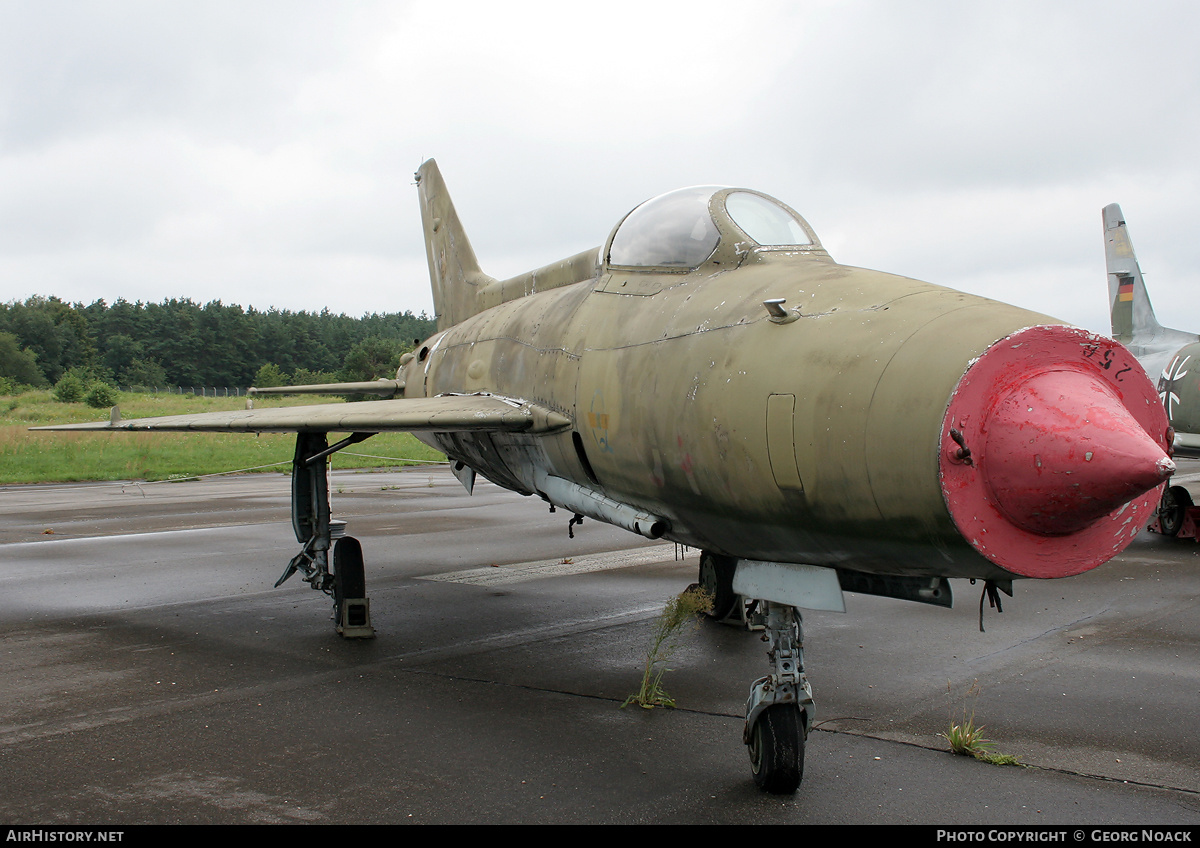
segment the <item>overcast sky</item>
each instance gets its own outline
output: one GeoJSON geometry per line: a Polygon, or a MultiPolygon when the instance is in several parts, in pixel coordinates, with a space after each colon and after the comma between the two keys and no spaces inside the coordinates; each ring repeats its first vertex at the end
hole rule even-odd
{"type": "Polygon", "coordinates": [[[587,4],[502,2],[163,2],[0,0],[0,301],[53,294],[70,301],[185,297],[266,308],[344,312],[433,311],[412,174],[423,159],[436,156],[485,272],[502,278],[600,244],[619,217],[645,198],[688,184],[746,185],[779,197],[807,217],[837,261],[910,275],[1036,309],[1108,333],[1100,208],[1121,202],[1160,320],[1200,332],[1200,179],[1200,5],[1193,2],[652,2],[587,4]]]}

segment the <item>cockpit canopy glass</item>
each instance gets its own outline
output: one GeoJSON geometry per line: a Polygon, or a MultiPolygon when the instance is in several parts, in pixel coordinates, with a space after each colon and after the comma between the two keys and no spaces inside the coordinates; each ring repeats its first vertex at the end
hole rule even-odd
{"type": "Polygon", "coordinates": [[[696,267],[711,255],[721,238],[709,213],[709,199],[721,187],[699,186],[669,192],[647,201],[636,208],[626,217],[613,237],[609,252],[609,264],[620,266],[660,266],[686,268],[696,267]]]}
{"type": "Polygon", "coordinates": [[[721,239],[721,233],[713,219],[714,194],[722,193],[725,214],[743,233],[761,247],[810,246],[815,244],[805,227],[790,210],[768,197],[744,190],[732,190],[717,186],[698,186],[673,191],[647,201],[633,210],[619,225],[609,246],[608,261],[612,266],[692,269],[700,265],[712,256],[721,239]]]}
{"type": "Polygon", "coordinates": [[[743,191],[729,193],[725,201],[725,208],[733,222],[744,232],[761,246],[802,245],[812,244],[810,238],[797,220],[783,207],[763,196],[743,191]]]}

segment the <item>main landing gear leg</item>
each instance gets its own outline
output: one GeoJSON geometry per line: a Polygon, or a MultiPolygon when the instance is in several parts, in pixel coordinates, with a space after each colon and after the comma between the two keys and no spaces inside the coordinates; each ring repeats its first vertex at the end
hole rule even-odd
{"type": "Polygon", "coordinates": [[[799,614],[793,606],[761,601],[754,617],[762,619],[765,630],[763,639],[768,642],[768,657],[773,666],[772,674],[758,680],[751,686],[743,741],[748,746],[754,780],[759,787],[772,794],[792,794],[799,788],[803,775],[805,741],[813,723],[814,707],[811,689],[803,670],[801,623],[799,614]]]}
{"type": "Polygon", "coordinates": [[[315,590],[323,591],[333,598],[335,627],[339,635],[349,638],[373,638],[374,630],[370,622],[369,601],[366,597],[364,565],[361,546],[357,539],[343,536],[345,522],[331,520],[328,471],[328,456],[342,447],[366,438],[366,434],[357,434],[330,448],[325,433],[303,433],[298,433],[292,473],[292,521],[297,540],[304,547],[290,562],[275,586],[279,586],[297,571],[303,572],[303,579],[315,590]],[[332,548],[332,571],[330,554],[332,548]]]}

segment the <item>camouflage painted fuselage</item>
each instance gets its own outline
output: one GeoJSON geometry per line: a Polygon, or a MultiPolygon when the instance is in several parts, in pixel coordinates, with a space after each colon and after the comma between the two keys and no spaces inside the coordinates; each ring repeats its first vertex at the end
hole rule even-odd
{"type": "Polygon", "coordinates": [[[996,341],[1021,328],[1054,321],[1045,316],[911,279],[836,264],[822,251],[752,250],[736,268],[708,266],[688,273],[615,271],[503,303],[466,320],[428,341],[406,370],[407,395],[485,392],[535,401],[572,419],[573,428],[550,436],[440,434],[429,441],[501,485],[527,494],[536,491],[533,467],[670,519],[668,538],[697,547],[753,559],[845,566],[894,574],[917,573],[990,576],[999,570],[962,541],[947,511],[938,480],[940,433],[949,398],[971,361],[996,341]],[[800,308],[800,318],[774,324],[762,302],[774,297],[800,308]]]}
{"type": "Polygon", "coordinates": [[[1153,387],[1124,347],[1033,312],[920,281],[835,263],[804,219],[775,199],[746,189],[700,186],[660,195],[629,212],[601,247],[502,282],[482,273],[435,163],[427,162],[416,175],[439,330],[396,375],[408,398],[488,394],[542,408],[559,423],[535,432],[455,430],[420,434],[452,458],[500,485],[641,533],[745,560],[830,566],[882,574],[1003,578],[1067,576],[1094,567],[1129,543],[1167,468],[1167,427],[1153,387]]]}

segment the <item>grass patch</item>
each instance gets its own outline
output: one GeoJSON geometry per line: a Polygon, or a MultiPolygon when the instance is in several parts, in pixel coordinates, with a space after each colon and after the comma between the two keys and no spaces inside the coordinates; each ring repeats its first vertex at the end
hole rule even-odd
{"type": "MultiPolygon", "coordinates": [[[[957,755],[970,756],[978,760],[995,765],[1022,765],[1015,756],[1001,753],[995,750],[995,743],[984,736],[985,727],[975,723],[975,704],[981,690],[976,679],[964,694],[961,718],[956,722],[953,715],[953,708],[948,730],[940,735],[948,741],[951,752],[957,755]]],[[[947,695],[952,696],[951,684],[947,682],[947,695]]]]}
{"type": "Polygon", "coordinates": [[[668,669],[666,663],[678,648],[680,643],[679,638],[688,624],[695,626],[700,615],[712,609],[713,596],[695,584],[669,601],[660,615],[647,654],[640,690],[627,698],[622,707],[635,703],[647,709],[658,707],[675,707],[675,702],[662,688],[662,677],[668,669]]]}
{"type": "MultiPolygon", "coordinates": [[[[28,392],[0,400],[0,484],[141,479],[148,480],[181,479],[207,474],[246,470],[289,472],[296,440],[293,434],[102,432],[30,432],[28,428],[45,425],[106,420],[108,415],[79,404],[58,402],[49,390],[28,392]]],[[[443,460],[443,456],[406,433],[383,433],[332,456],[333,469],[388,467],[409,464],[406,460],[443,460]]],[[[119,406],[124,419],[245,409],[245,398],[218,398],[183,395],[122,392],[119,406]]],[[[340,399],[307,397],[255,398],[255,408],[338,403],[340,399]]]]}

